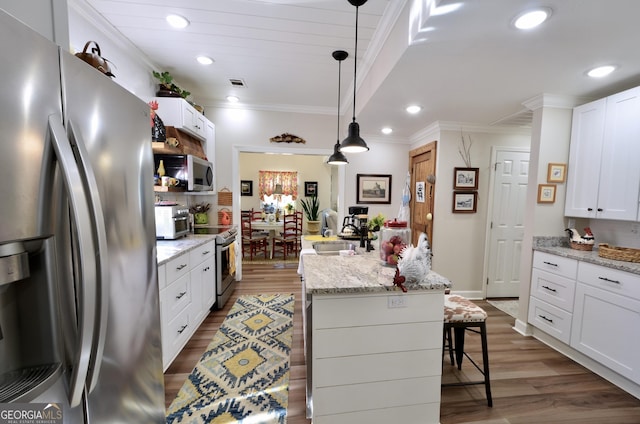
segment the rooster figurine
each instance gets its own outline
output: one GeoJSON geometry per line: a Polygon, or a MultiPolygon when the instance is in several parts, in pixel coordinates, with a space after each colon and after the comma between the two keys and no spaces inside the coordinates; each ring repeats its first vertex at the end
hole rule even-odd
{"type": "Polygon", "coordinates": [[[585,227],[585,235],[581,236],[579,232],[575,229],[566,229],[569,235],[570,241],[574,243],[588,245],[594,245],[594,237],[589,227],[585,227]]]}
{"type": "Polygon", "coordinates": [[[430,270],[431,264],[431,253],[427,235],[423,232],[419,237],[417,246],[410,245],[406,247],[401,251],[397,266],[400,274],[405,277],[407,282],[418,282],[422,280],[430,270]]]}

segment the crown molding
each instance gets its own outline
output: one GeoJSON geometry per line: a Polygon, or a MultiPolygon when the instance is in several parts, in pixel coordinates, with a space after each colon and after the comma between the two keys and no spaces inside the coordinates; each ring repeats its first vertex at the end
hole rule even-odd
{"type": "Polygon", "coordinates": [[[592,100],[591,98],[551,94],[547,93],[543,93],[523,102],[522,105],[531,110],[536,110],[545,107],[564,109],[571,109],[578,105],[583,104],[592,100]]]}
{"type": "Polygon", "coordinates": [[[502,134],[527,135],[531,133],[531,128],[507,127],[495,126],[472,123],[468,123],[452,121],[436,121],[412,135],[409,140],[413,143],[429,138],[438,138],[442,131],[455,131],[475,133],[502,134]]]}
{"type": "Polygon", "coordinates": [[[232,109],[251,110],[275,112],[308,114],[325,115],[335,115],[335,107],[304,106],[302,105],[275,104],[263,104],[241,103],[231,103],[224,101],[211,99],[201,98],[199,103],[203,105],[205,108],[209,107],[223,109],[232,109]]]}

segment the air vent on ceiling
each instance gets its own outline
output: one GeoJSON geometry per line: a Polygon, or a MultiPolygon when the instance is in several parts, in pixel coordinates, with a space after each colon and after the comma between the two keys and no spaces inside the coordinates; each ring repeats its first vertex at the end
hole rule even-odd
{"type": "Polygon", "coordinates": [[[230,82],[233,87],[246,87],[244,80],[231,78],[232,79],[229,79],[230,82]]]}

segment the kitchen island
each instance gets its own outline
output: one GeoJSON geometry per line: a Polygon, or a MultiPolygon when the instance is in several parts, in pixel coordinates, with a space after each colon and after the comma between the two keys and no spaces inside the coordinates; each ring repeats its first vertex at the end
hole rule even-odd
{"type": "MultiPolygon", "coordinates": [[[[353,256],[302,255],[303,294],[306,298],[305,317],[305,350],[307,366],[307,412],[314,424],[368,423],[386,423],[393,422],[429,424],[439,422],[441,378],[444,290],[452,285],[449,280],[432,271],[420,283],[406,284],[408,291],[404,293],[393,285],[395,268],[384,266],[380,260],[377,251],[368,252],[358,248],[358,254],[353,256]]],[[[303,242],[303,248],[311,247],[309,242],[303,242]]]]}

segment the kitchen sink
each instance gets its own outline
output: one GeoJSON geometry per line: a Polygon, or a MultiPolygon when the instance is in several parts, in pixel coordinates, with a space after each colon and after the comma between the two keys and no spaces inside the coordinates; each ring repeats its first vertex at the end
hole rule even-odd
{"type": "Polygon", "coordinates": [[[318,255],[338,255],[341,250],[347,250],[356,251],[356,244],[346,241],[329,241],[325,242],[316,242],[312,244],[313,249],[315,250],[318,255]]]}

